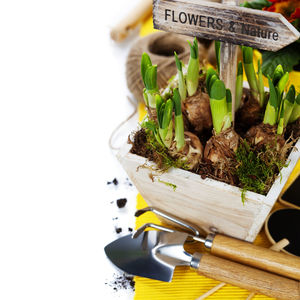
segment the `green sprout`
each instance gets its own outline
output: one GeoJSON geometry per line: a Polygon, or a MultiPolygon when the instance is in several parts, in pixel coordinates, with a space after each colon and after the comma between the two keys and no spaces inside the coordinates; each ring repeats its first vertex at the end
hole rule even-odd
{"type": "Polygon", "coordinates": [[[209,67],[206,72],[206,85],[207,93],[210,94],[210,89],[213,82],[217,79],[219,79],[217,72],[211,67],[209,67]]]}
{"type": "Polygon", "coordinates": [[[237,71],[236,85],[235,102],[235,111],[237,111],[240,106],[241,98],[242,100],[243,90],[243,66],[241,61],[239,61],[237,71]]]}
{"type": "Polygon", "coordinates": [[[279,104],[278,93],[278,89],[276,89],[270,77],[268,76],[269,87],[270,93],[269,100],[267,104],[265,112],[264,117],[263,123],[266,124],[275,125],[277,121],[278,112],[280,103],[279,104]]]}
{"type": "Polygon", "coordinates": [[[212,85],[210,89],[210,104],[213,122],[213,126],[215,130],[216,134],[218,134],[223,130],[227,129],[231,126],[230,113],[228,113],[226,95],[226,89],[223,81],[216,79],[212,85]]]}
{"type": "Polygon", "coordinates": [[[264,88],[263,77],[261,65],[260,60],[258,60],[258,69],[257,76],[258,88],[259,94],[260,106],[263,107],[265,103],[265,93],[264,88]]]}
{"type": "Polygon", "coordinates": [[[173,95],[172,99],[174,104],[175,116],[175,135],[176,147],[178,151],[183,147],[185,143],[184,136],[184,127],[182,114],[181,105],[181,101],[179,92],[177,88],[176,87],[173,91],[173,95]]]}
{"type": "Polygon", "coordinates": [[[145,87],[143,91],[143,94],[146,105],[152,108],[156,107],[155,101],[155,97],[158,93],[157,76],[157,65],[152,65],[151,59],[147,53],[143,53],[141,61],[141,71],[142,79],[144,83],[145,87]]]}
{"type": "Polygon", "coordinates": [[[283,117],[284,121],[283,126],[286,127],[292,114],[295,102],[295,93],[296,93],[294,85],[291,85],[283,101],[283,105],[284,115],[283,117]]]}
{"type": "Polygon", "coordinates": [[[186,98],[187,91],[186,86],[185,80],[182,69],[182,62],[179,60],[177,55],[175,51],[174,53],[175,57],[175,61],[177,69],[178,77],[178,81],[179,93],[182,101],[184,101],[186,98]]]}
{"type": "Polygon", "coordinates": [[[246,75],[251,91],[252,94],[254,98],[258,99],[258,88],[257,79],[255,73],[253,62],[253,49],[250,47],[243,46],[242,49],[243,59],[244,67],[246,75]]]}
{"type": "Polygon", "coordinates": [[[300,119],[300,94],[298,94],[295,100],[294,107],[288,122],[291,123],[295,122],[299,117],[300,119]]]}
{"type": "Polygon", "coordinates": [[[188,40],[188,42],[190,46],[190,56],[188,64],[188,66],[186,78],[186,83],[187,87],[188,95],[191,96],[195,94],[198,88],[199,76],[200,65],[199,64],[198,43],[196,38],[195,38],[192,45],[188,40]]]}
{"type": "Polygon", "coordinates": [[[173,107],[173,103],[171,99],[168,99],[165,103],[161,96],[157,95],[156,98],[156,102],[157,116],[159,128],[158,130],[160,139],[164,145],[168,148],[169,148],[172,142],[173,136],[173,126],[172,117],[173,107]]]}
{"type": "Polygon", "coordinates": [[[232,95],[230,89],[226,89],[226,95],[227,109],[230,119],[231,123],[232,121],[232,95]]]}

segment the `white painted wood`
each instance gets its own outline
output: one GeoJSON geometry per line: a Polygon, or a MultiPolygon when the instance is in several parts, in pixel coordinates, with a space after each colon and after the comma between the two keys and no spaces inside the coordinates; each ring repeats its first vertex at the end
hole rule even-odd
{"type": "Polygon", "coordinates": [[[154,28],[166,31],[214,40],[218,40],[235,44],[239,44],[265,50],[276,51],[293,42],[299,39],[300,34],[281,14],[270,12],[257,10],[236,6],[225,5],[218,3],[195,0],[153,0],[153,20],[154,28]]]}
{"type": "MultiPolygon", "coordinates": [[[[145,158],[129,153],[131,146],[127,144],[120,151],[117,156],[128,175],[149,206],[153,206],[166,211],[172,214],[197,225],[208,231],[213,227],[217,228],[219,232],[248,241],[253,241],[256,237],[288,178],[300,157],[300,152],[295,150],[291,152],[288,158],[290,162],[288,166],[281,171],[282,176],[276,180],[269,192],[266,196],[251,192],[246,192],[246,200],[244,206],[241,200],[241,189],[212,179],[203,179],[198,175],[184,170],[171,168],[168,172],[161,174],[158,172],[154,171],[155,164],[147,161],[145,158]],[[172,187],[162,183],[167,182],[176,185],[175,192],[172,187]]],[[[300,140],[296,146],[300,150],[300,140]]]]}

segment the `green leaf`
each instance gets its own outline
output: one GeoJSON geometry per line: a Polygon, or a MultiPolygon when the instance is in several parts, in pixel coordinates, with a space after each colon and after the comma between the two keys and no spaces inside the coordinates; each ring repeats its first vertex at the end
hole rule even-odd
{"type": "Polygon", "coordinates": [[[179,71],[182,71],[182,63],[179,59],[176,52],[174,50],[175,62],[176,66],[179,71]]]}
{"type": "Polygon", "coordinates": [[[190,41],[188,41],[190,48],[190,57],[194,59],[198,59],[198,43],[196,38],[195,37],[192,45],[190,41]]]}
{"type": "Polygon", "coordinates": [[[272,81],[274,85],[275,86],[276,86],[281,78],[284,74],[284,72],[281,64],[277,65],[275,69],[272,77],[272,81]]]}
{"type": "Polygon", "coordinates": [[[153,90],[158,89],[157,84],[157,65],[153,65],[155,66],[150,66],[146,69],[145,76],[145,86],[147,90],[153,90]]]}
{"type": "Polygon", "coordinates": [[[210,98],[212,99],[221,100],[225,98],[226,98],[226,89],[223,81],[217,79],[212,85],[210,93],[210,98]]]}
{"type": "Polygon", "coordinates": [[[157,113],[158,120],[159,126],[161,129],[162,127],[163,118],[165,107],[165,103],[163,103],[160,107],[160,109],[157,113]]]}
{"type": "Polygon", "coordinates": [[[299,106],[300,104],[300,94],[298,94],[295,100],[295,101],[299,106]]]}
{"type": "Polygon", "coordinates": [[[179,88],[175,88],[173,91],[173,95],[172,99],[174,103],[175,115],[178,116],[182,114],[181,105],[181,100],[180,95],[178,89],[179,88]]]}
{"type": "Polygon", "coordinates": [[[226,102],[228,103],[232,103],[232,95],[230,89],[226,89],[226,102]]]}
{"type": "Polygon", "coordinates": [[[296,93],[294,85],[291,85],[286,95],[285,99],[286,99],[291,103],[293,104],[295,101],[295,95],[296,93]]]}
{"type": "Polygon", "coordinates": [[[151,67],[152,65],[152,63],[150,58],[148,54],[144,52],[142,55],[141,62],[141,75],[144,83],[145,85],[145,79],[146,69],[147,71],[148,67],[151,67]]]}
{"type": "Polygon", "coordinates": [[[300,63],[300,43],[294,43],[284,48],[283,48],[276,52],[263,51],[262,54],[262,61],[263,59],[262,67],[262,71],[265,76],[272,76],[277,66],[277,65],[281,64],[283,68],[284,72],[289,72],[293,70],[293,67],[300,63]]]}
{"type": "Polygon", "coordinates": [[[243,75],[243,66],[241,61],[239,61],[237,71],[237,76],[242,75],[243,75]]]}
{"type": "Polygon", "coordinates": [[[243,46],[242,49],[243,60],[244,64],[252,64],[253,62],[253,49],[251,47],[243,46]]]}
{"type": "Polygon", "coordinates": [[[216,71],[211,67],[210,66],[207,70],[206,75],[206,84],[207,92],[209,92],[209,84],[212,76],[215,75],[218,77],[218,75],[216,71]]]}
{"type": "Polygon", "coordinates": [[[164,102],[161,96],[160,95],[156,95],[155,97],[156,105],[156,109],[158,120],[158,121],[160,128],[162,124],[161,123],[161,116],[159,114],[161,110],[161,108],[164,103],[164,102]]]}
{"type": "Polygon", "coordinates": [[[164,129],[168,128],[169,124],[172,119],[173,103],[171,99],[168,99],[166,102],[163,114],[162,123],[162,124],[161,128],[164,129]]]}
{"type": "Polygon", "coordinates": [[[210,95],[211,88],[215,81],[219,79],[217,75],[214,75],[210,78],[208,90],[208,94],[210,95]]]}
{"type": "Polygon", "coordinates": [[[274,86],[270,77],[268,77],[269,87],[270,92],[269,101],[270,105],[272,105],[276,110],[278,107],[278,98],[276,90],[274,86]]]}
{"type": "Polygon", "coordinates": [[[289,78],[289,74],[287,71],[280,79],[277,85],[279,92],[280,96],[282,94],[285,88],[289,78]]]}
{"type": "Polygon", "coordinates": [[[262,10],[262,8],[266,7],[270,7],[272,4],[272,2],[265,0],[256,0],[249,2],[247,1],[241,4],[240,6],[244,7],[249,8],[255,9],[262,10]]]}

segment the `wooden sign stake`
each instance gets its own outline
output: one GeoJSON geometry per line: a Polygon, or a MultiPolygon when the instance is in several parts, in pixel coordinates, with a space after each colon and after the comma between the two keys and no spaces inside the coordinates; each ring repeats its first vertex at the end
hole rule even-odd
{"type": "MultiPolygon", "coordinates": [[[[237,46],[231,43],[221,42],[220,53],[220,79],[224,81],[226,88],[230,89],[232,94],[232,121],[234,126],[235,108],[235,82],[237,70],[237,50],[238,50],[237,46]]],[[[222,3],[228,5],[237,5],[239,0],[223,0],[222,3]]]]}

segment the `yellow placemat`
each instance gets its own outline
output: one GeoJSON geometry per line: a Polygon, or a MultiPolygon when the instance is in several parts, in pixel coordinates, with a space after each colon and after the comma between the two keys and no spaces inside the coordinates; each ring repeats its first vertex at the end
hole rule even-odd
{"type": "MultiPolygon", "coordinates": [[[[171,300],[194,300],[218,284],[219,282],[205,277],[197,275],[197,273],[189,268],[177,267],[175,270],[172,282],[168,283],[148,279],[140,277],[135,277],[135,300],[171,300]]],[[[234,300],[245,299],[249,296],[249,291],[230,285],[226,285],[206,299],[230,299],[234,300]]],[[[151,223],[161,224],[158,218],[152,213],[148,213],[136,218],[136,229],[146,223],[151,223]]],[[[152,18],[149,18],[141,28],[140,35],[144,36],[155,31],[152,24],[152,18]]],[[[271,245],[262,230],[260,234],[257,237],[254,243],[269,248],[271,245]]],[[[283,189],[285,190],[291,183],[300,173],[300,163],[299,161],[283,189]]],[[[137,199],[137,210],[148,206],[139,193],[137,199]]],[[[139,103],[138,112],[139,110],[139,122],[143,119],[145,115],[144,103],[139,103]]],[[[291,76],[295,86],[299,86],[299,74],[293,75],[291,76]]],[[[203,250],[200,245],[195,245],[191,247],[191,252],[199,250],[203,250]]],[[[254,299],[272,299],[272,298],[262,295],[255,295],[254,299]]],[[[281,203],[276,203],[273,209],[274,210],[282,207],[281,203]]],[[[259,58],[259,54],[257,54],[255,58],[259,58]]]]}

